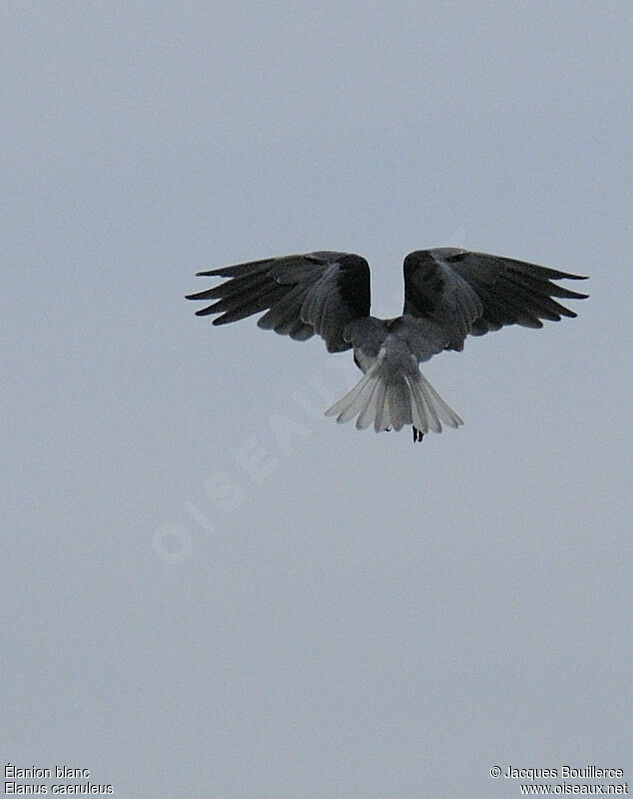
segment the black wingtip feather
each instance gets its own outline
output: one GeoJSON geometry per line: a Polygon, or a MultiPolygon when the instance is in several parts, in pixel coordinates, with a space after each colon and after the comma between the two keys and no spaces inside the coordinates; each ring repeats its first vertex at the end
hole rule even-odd
{"type": "MultiPolygon", "coordinates": [[[[568,299],[587,299],[590,295],[578,292],[567,290],[564,297],[568,299]]],[[[553,295],[556,296],[562,296],[560,295],[553,295]]]]}
{"type": "Polygon", "coordinates": [[[203,271],[196,273],[196,276],[205,276],[203,277],[221,275],[225,270],[226,272],[226,268],[222,269],[222,268],[214,270],[203,271]]]}
{"type": "Polygon", "coordinates": [[[196,276],[204,276],[239,277],[251,275],[264,271],[267,271],[276,259],[268,259],[225,266],[212,270],[198,272],[196,276]]]}
{"type": "Polygon", "coordinates": [[[185,295],[185,299],[190,300],[197,300],[206,299],[210,298],[207,296],[203,296],[208,294],[208,292],[204,291],[206,292],[199,292],[187,295],[185,295]]]}
{"type": "Polygon", "coordinates": [[[586,280],[589,276],[584,275],[580,275],[569,273],[561,272],[557,270],[551,270],[550,271],[556,273],[552,275],[551,274],[549,279],[558,280],[566,279],[573,280],[586,280]]]}

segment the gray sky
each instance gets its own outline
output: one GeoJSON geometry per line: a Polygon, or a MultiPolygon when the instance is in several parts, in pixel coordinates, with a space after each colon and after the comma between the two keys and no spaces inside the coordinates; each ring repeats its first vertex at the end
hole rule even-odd
{"type": "Polygon", "coordinates": [[[8,2],[1,10],[3,184],[1,302],[3,528],[1,757],[19,766],[89,768],[94,783],[112,783],[117,797],[245,799],[519,797],[518,781],[490,778],[490,767],[620,767],[633,784],[632,730],[631,359],[631,4],[624,2],[322,3],[8,2]],[[375,313],[396,315],[402,303],[401,259],[412,248],[463,245],[590,275],[590,300],[574,305],[580,316],[536,331],[515,328],[467,342],[465,353],[440,355],[423,371],[466,424],[413,447],[409,434],[361,432],[320,415],[359,377],[349,353],[328,357],[321,341],[296,342],[258,330],[253,320],[215,330],[182,296],[207,285],[194,272],[242,260],[324,248],[358,251],[371,263],[375,313]]]}

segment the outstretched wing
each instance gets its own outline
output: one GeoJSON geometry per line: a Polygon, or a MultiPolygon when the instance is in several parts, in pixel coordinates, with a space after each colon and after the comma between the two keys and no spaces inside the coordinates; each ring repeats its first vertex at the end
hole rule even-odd
{"type": "Polygon", "coordinates": [[[447,349],[461,350],[467,334],[481,335],[513,323],[534,328],[543,327],[542,319],[557,321],[563,316],[575,318],[576,314],[552,298],[584,299],[588,296],[565,288],[552,282],[561,279],[586,279],[581,276],[563,272],[503,257],[451,248],[440,248],[413,252],[406,256],[404,264],[405,297],[404,314],[430,320],[442,326],[447,334],[449,342],[447,349]]]}
{"type": "Polygon", "coordinates": [[[370,306],[370,278],[368,262],[359,255],[325,251],[261,260],[198,273],[203,276],[216,276],[230,278],[214,288],[190,295],[186,299],[201,300],[216,300],[213,304],[197,311],[196,315],[221,314],[213,323],[219,325],[239,320],[262,311],[268,310],[258,321],[259,326],[301,341],[306,340],[316,333],[325,340],[328,351],[335,352],[349,349],[351,345],[342,337],[345,328],[352,320],[369,315],[370,306]]]}

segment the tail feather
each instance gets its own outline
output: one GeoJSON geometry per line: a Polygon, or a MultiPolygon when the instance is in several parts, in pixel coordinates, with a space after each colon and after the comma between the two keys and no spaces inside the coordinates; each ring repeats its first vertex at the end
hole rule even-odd
{"type": "Polygon", "coordinates": [[[441,398],[437,392],[425,377],[420,372],[419,381],[423,387],[427,400],[433,407],[439,419],[449,426],[455,428],[463,425],[463,421],[455,411],[441,398]]]}
{"type": "Polygon", "coordinates": [[[379,380],[377,389],[376,408],[374,419],[374,428],[376,432],[383,432],[389,425],[387,416],[385,403],[386,399],[386,384],[383,380],[379,380]]]}
{"type": "Polygon", "coordinates": [[[389,383],[387,391],[389,411],[391,421],[391,425],[397,432],[406,424],[410,424],[412,420],[411,407],[411,393],[403,377],[389,383]]]}
{"type": "Polygon", "coordinates": [[[376,415],[379,396],[379,389],[382,384],[380,382],[377,377],[373,380],[371,394],[365,406],[359,414],[356,424],[357,429],[364,429],[373,423],[376,415]]]}
{"type": "Polygon", "coordinates": [[[369,370],[357,384],[335,404],[325,411],[325,416],[338,416],[337,421],[342,422],[347,421],[352,418],[364,408],[369,397],[368,392],[370,386],[376,382],[378,378],[374,370],[369,370]],[[341,417],[345,414],[345,419],[341,417]]]}
{"type": "Polygon", "coordinates": [[[379,364],[375,364],[347,394],[325,412],[329,416],[337,416],[337,422],[342,423],[357,417],[356,425],[357,429],[364,429],[373,423],[376,433],[392,428],[398,431],[410,423],[422,433],[442,431],[442,423],[455,428],[464,423],[461,419],[439,395],[422,374],[393,376],[387,377],[380,372],[379,364]]]}
{"type": "Polygon", "coordinates": [[[415,381],[409,379],[408,382],[411,392],[414,404],[417,410],[418,422],[415,427],[423,433],[432,432],[439,433],[443,430],[434,406],[425,390],[423,385],[419,379],[415,381]]]}
{"type": "Polygon", "coordinates": [[[341,411],[337,419],[338,422],[343,423],[359,415],[363,408],[370,404],[370,401],[378,382],[378,376],[372,376],[363,386],[346,408],[341,411]]]}
{"type": "Polygon", "coordinates": [[[408,378],[407,382],[411,391],[413,411],[413,424],[420,432],[424,434],[428,433],[430,429],[436,432],[441,432],[441,425],[438,430],[439,421],[433,414],[432,410],[427,402],[423,393],[418,386],[418,382],[408,378]]]}

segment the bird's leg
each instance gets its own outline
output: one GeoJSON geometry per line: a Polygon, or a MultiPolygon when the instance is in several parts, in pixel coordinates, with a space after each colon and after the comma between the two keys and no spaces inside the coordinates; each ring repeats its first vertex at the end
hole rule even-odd
{"type": "Polygon", "coordinates": [[[413,441],[416,442],[422,442],[424,435],[425,434],[420,431],[414,426],[413,427],[413,441]]]}

